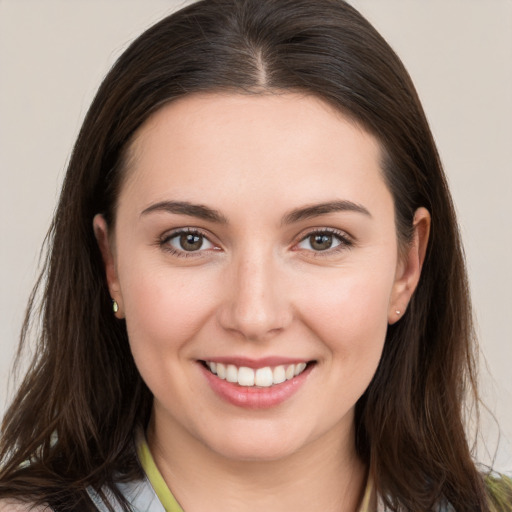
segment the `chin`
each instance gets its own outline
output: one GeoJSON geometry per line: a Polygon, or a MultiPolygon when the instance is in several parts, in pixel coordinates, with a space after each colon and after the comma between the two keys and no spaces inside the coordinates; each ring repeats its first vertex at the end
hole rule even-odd
{"type": "Polygon", "coordinates": [[[271,462],[285,459],[297,452],[301,448],[283,444],[282,442],[277,441],[273,443],[257,443],[253,442],[237,443],[226,443],[218,447],[215,451],[224,458],[234,461],[247,462],[271,462]]]}
{"type": "Polygon", "coordinates": [[[269,421],[245,426],[239,425],[235,428],[226,429],[213,439],[207,440],[202,438],[208,448],[222,457],[234,461],[267,462],[285,459],[301,451],[309,442],[309,435],[304,432],[295,432],[291,429],[276,425],[269,421]]]}

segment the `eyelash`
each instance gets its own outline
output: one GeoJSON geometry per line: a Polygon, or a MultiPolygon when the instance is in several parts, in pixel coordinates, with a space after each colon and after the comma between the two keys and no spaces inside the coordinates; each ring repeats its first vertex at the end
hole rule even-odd
{"type": "Polygon", "coordinates": [[[205,251],[205,249],[193,251],[187,251],[183,249],[177,249],[170,245],[170,241],[184,235],[194,235],[202,238],[202,240],[207,242],[214,247],[206,250],[219,250],[219,249],[204,232],[195,228],[181,228],[179,229],[165,234],[158,240],[158,244],[164,251],[168,252],[173,256],[185,258],[192,257],[201,257],[205,251]]]}
{"type": "MultiPolygon", "coordinates": [[[[174,256],[183,258],[194,257],[202,257],[204,252],[213,250],[217,251],[221,249],[213,243],[207,234],[200,230],[195,228],[182,228],[165,234],[158,239],[158,245],[164,250],[174,256]],[[205,241],[212,245],[212,248],[195,250],[196,251],[187,251],[183,249],[177,249],[170,245],[170,241],[184,235],[194,235],[200,237],[205,241]]],[[[293,249],[296,251],[305,251],[310,253],[315,257],[322,257],[335,254],[342,251],[353,247],[354,243],[352,239],[344,232],[331,228],[324,228],[320,229],[315,229],[304,234],[300,238],[298,242],[294,243],[294,248],[309,239],[315,236],[328,235],[338,240],[338,245],[323,250],[303,249],[299,248],[293,249]]]]}
{"type": "MultiPolygon", "coordinates": [[[[331,228],[321,228],[312,230],[301,236],[298,242],[293,247],[297,247],[300,243],[304,242],[314,236],[325,235],[331,236],[339,242],[337,246],[323,250],[317,250],[305,249],[306,251],[311,253],[314,258],[331,256],[345,250],[352,248],[354,244],[353,240],[346,232],[331,228]]],[[[300,251],[303,249],[297,248],[296,251],[300,251]]]]}

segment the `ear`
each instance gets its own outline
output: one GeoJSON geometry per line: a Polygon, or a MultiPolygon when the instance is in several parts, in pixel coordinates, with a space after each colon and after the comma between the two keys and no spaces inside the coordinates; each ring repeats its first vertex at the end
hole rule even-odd
{"type": "Polygon", "coordinates": [[[388,313],[388,323],[392,324],[399,320],[403,315],[419,281],[426,253],[430,231],[431,217],[427,209],[421,207],[416,210],[413,221],[413,237],[411,242],[399,258],[388,313]]]}
{"type": "Polygon", "coordinates": [[[114,309],[114,313],[117,318],[124,318],[122,296],[117,272],[115,254],[115,248],[112,240],[109,234],[108,226],[102,214],[96,214],[93,220],[93,226],[94,232],[102,257],[105,268],[105,272],[109,291],[113,301],[117,302],[117,311],[114,309]]]}

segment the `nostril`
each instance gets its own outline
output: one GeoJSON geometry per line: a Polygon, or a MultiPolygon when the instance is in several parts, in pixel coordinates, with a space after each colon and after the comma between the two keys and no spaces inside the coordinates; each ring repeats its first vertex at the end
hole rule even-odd
{"type": "Polygon", "coordinates": [[[287,311],[287,306],[274,301],[268,300],[268,304],[256,299],[246,303],[235,302],[237,303],[227,304],[219,310],[218,320],[222,328],[233,333],[237,333],[246,340],[253,341],[261,341],[277,335],[287,328],[291,322],[292,316],[291,311],[287,311]]]}

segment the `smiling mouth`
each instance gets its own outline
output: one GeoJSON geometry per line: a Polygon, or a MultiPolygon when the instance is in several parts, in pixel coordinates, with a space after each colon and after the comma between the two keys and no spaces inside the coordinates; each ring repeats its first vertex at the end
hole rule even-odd
{"type": "Polygon", "coordinates": [[[304,372],[309,365],[314,362],[302,362],[295,364],[279,365],[274,367],[268,366],[255,369],[243,366],[238,367],[232,364],[226,364],[209,361],[202,361],[202,363],[209,371],[220,379],[236,384],[243,387],[253,387],[268,388],[290,380],[304,372]]]}

